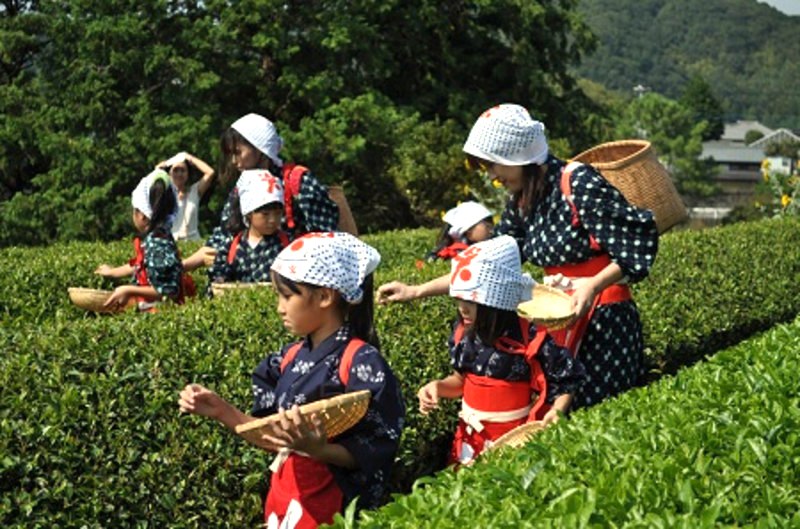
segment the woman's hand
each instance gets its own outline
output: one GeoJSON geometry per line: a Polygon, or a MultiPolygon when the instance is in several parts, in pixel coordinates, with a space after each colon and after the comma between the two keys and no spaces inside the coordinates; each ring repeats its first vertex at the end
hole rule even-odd
{"type": "Polygon", "coordinates": [[[426,415],[438,407],[439,395],[438,381],[431,381],[418,390],[419,409],[421,414],[426,415]]]}
{"type": "Polygon", "coordinates": [[[198,384],[189,384],[180,392],[178,403],[181,412],[194,414],[216,419],[220,417],[225,407],[225,401],[214,392],[198,384]]]}
{"type": "Polygon", "coordinates": [[[103,305],[104,307],[111,308],[116,308],[126,306],[132,294],[130,285],[125,285],[116,288],[111,295],[103,305]]]}
{"type": "Polygon", "coordinates": [[[597,292],[592,281],[588,279],[573,281],[574,289],[571,295],[573,308],[576,315],[576,319],[583,317],[593,305],[597,292]]]}
{"type": "Polygon", "coordinates": [[[322,419],[316,413],[308,416],[302,414],[296,404],[288,411],[281,409],[279,413],[279,422],[272,426],[270,433],[262,435],[262,439],[272,445],[275,450],[286,448],[305,453],[312,457],[318,457],[327,445],[327,436],[322,419]]]}
{"type": "Polygon", "coordinates": [[[114,276],[113,275],[112,267],[105,263],[100,265],[95,269],[94,273],[103,277],[109,278],[114,276]]]}
{"type": "Polygon", "coordinates": [[[394,302],[403,302],[412,300],[416,298],[416,287],[397,281],[394,281],[380,286],[377,291],[377,300],[379,304],[386,304],[394,302]]]}

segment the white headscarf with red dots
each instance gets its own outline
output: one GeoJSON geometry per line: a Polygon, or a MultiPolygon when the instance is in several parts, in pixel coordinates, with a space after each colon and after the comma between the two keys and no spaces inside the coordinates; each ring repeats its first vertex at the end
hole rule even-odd
{"type": "Polygon", "coordinates": [[[244,170],[236,184],[239,194],[241,211],[242,215],[246,215],[267,204],[276,202],[282,204],[284,195],[281,181],[274,176],[268,171],[264,169],[244,170]]]}
{"type": "Polygon", "coordinates": [[[514,311],[520,302],[531,299],[531,289],[535,282],[528,274],[521,271],[521,261],[517,243],[512,236],[502,235],[470,246],[453,258],[451,266],[450,285],[449,290],[450,296],[499,309],[514,311]]]}
{"type": "Polygon", "coordinates": [[[514,104],[501,104],[485,111],[474,124],[462,150],[478,158],[503,165],[516,166],[533,164],[543,164],[547,159],[549,148],[546,140],[544,124],[533,119],[524,107],[514,104]]]}
{"type": "Polygon", "coordinates": [[[363,297],[362,285],[366,277],[376,269],[381,259],[380,254],[373,248],[351,234],[342,232],[320,232],[306,234],[294,241],[280,252],[271,266],[271,270],[295,282],[331,288],[339,292],[348,303],[359,304],[363,297]]]}

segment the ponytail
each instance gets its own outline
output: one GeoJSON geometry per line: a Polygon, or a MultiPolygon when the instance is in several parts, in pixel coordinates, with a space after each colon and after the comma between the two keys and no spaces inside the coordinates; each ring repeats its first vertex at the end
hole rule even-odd
{"type": "Polygon", "coordinates": [[[346,318],[349,323],[353,335],[367,342],[379,350],[380,342],[374,324],[374,304],[373,285],[374,283],[373,274],[368,274],[362,284],[363,295],[361,302],[357,304],[348,304],[344,302],[347,306],[347,313],[346,318]]]}
{"type": "Polygon", "coordinates": [[[237,191],[229,195],[230,216],[226,221],[224,228],[230,234],[234,235],[244,230],[246,226],[244,220],[244,216],[242,215],[241,208],[240,196],[237,189],[237,191]]]}
{"type": "Polygon", "coordinates": [[[177,211],[177,201],[173,187],[163,179],[159,178],[152,183],[149,193],[149,200],[153,213],[148,225],[148,233],[165,224],[169,219],[177,211]]]}

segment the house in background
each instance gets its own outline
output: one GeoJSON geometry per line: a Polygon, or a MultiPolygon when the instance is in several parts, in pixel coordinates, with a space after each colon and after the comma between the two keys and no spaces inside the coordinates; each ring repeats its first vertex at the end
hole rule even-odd
{"type": "MultiPolygon", "coordinates": [[[[785,128],[781,128],[776,130],[749,144],[750,147],[759,147],[766,150],[769,144],[774,143],[792,142],[800,144],[800,136],[785,128]]],[[[766,158],[769,162],[770,170],[789,175],[796,169],[795,164],[797,157],[793,158],[778,155],[766,156],[766,158]]]]}

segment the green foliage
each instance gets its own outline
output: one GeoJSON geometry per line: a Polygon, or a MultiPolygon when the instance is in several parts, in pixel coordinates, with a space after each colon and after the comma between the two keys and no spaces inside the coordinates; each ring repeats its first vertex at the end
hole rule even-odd
{"type": "Polygon", "coordinates": [[[652,143],[655,150],[666,166],[675,180],[678,191],[686,195],[698,197],[709,196],[717,190],[711,179],[713,162],[699,159],[702,149],[703,134],[709,124],[705,121],[696,121],[691,110],[679,103],[656,93],[648,93],[632,100],[624,110],[615,130],[618,138],[637,137],[646,139],[652,143]]]}
{"type": "Polygon", "coordinates": [[[707,126],[702,135],[704,141],[719,139],[724,132],[723,110],[721,104],[714,95],[712,89],[702,77],[696,75],[691,79],[684,89],[679,100],[683,105],[692,111],[693,118],[696,122],[707,121],[707,126]]]}
{"type": "Polygon", "coordinates": [[[678,98],[686,89],[688,81],[697,76],[706,81],[725,111],[725,122],[740,119],[758,120],[772,127],[800,128],[800,93],[792,89],[800,75],[800,63],[793,58],[800,56],[800,40],[796,36],[796,18],[785,15],[762,3],[749,0],[710,0],[701,2],[685,0],[592,0],[581,2],[579,9],[585,20],[597,37],[597,50],[583,61],[578,71],[580,75],[613,89],[630,94],[634,86],[641,84],[670,98],[678,98]]]}
{"type": "MultiPolygon", "coordinates": [[[[800,523],[800,434],[800,410],[796,374],[800,366],[800,319],[716,355],[708,362],[573,415],[572,419],[542,433],[521,449],[490,454],[475,465],[457,472],[444,471],[433,480],[421,481],[411,495],[395,497],[395,501],[377,511],[363,513],[358,527],[409,527],[420,528],[493,527],[793,527],[800,523]]],[[[335,527],[353,527],[339,518],[335,527]]]]}
{"type": "Polygon", "coordinates": [[[745,144],[749,145],[765,136],[760,130],[749,130],[745,133],[744,142],[745,144]]]}
{"type": "Polygon", "coordinates": [[[798,216],[800,213],[800,174],[796,171],[792,174],[787,174],[781,171],[772,170],[768,160],[762,161],[762,173],[764,181],[770,192],[769,201],[757,205],[764,215],[779,216],[798,216]]]}
{"type": "MultiPolygon", "coordinates": [[[[145,519],[151,527],[255,527],[260,521],[268,458],[217,425],[195,417],[179,417],[176,407],[177,392],[189,381],[198,381],[219,391],[242,409],[249,408],[249,373],[264,355],[290,340],[274,310],[275,296],[269,289],[236,293],[214,300],[197,299],[186,306],[157,313],[96,317],[70,306],[65,292],[68,286],[111,287],[91,272],[100,261],[118,264],[130,258],[130,241],[108,244],[71,243],[42,248],[8,248],[0,251],[0,337],[5,348],[0,363],[0,523],[3,527],[85,527],[134,526],[145,519]]],[[[800,225],[795,217],[700,231],[665,234],[651,278],[635,287],[635,297],[643,316],[648,357],[654,369],[669,371],[794,316],[800,311],[800,225]]],[[[392,481],[395,491],[407,491],[415,479],[442,468],[455,424],[455,402],[428,418],[418,415],[415,394],[421,383],[449,372],[446,341],[455,309],[451,299],[441,297],[408,304],[376,307],[376,322],[387,359],[400,380],[409,415],[392,481]]],[[[539,486],[552,463],[535,464],[539,457],[528,452],[516,462],[480,466],[497,488],[486,497],[472,497],[459,481],[478,474],[472,472],[444,473],[435,483],[455,488],[427,504],[418,492],[371,516],[435,516],[461,497],[465,513],[478,501],[477,521],[491,511],[524,520],[540,500],[518,501],[537,492],[564,521],[580,516],[607,490],[567,492],[578,485],[539,486]]],[[[562,464],[584,470],[577,483],[628,461],[650,461],[651,452],[641,452],[639,440],[625,441],[619,453],[607,443],[623,433],[654,443],[684,430],[682,422],[668,427],[640,415],[664,408],[659,399],[614,410],[613,406],[576,414],[574,421],[541,437],[581,448],[575,460],[571,454],[562,464]],[[600,445],[565,443],[580,430],[600,445]]],[[[384,256],[376,278],[378,284],[395,278],[418,283],[447,273],[448,263],[415,264],[433,245],[436,230],[393,231],[364,237],[384,256]]],[[[622,502],[646,525],[650,505],[663,497],[651,488],[641,500],[623,495],[624,483],[674,483],[678,465],[660,462],[651,478],[637,478],[638,467],[623,470],[604,482],[615,502],[622,502]]],[[[692,495],[684,489],[680,513],[691,521],[706,498],[692,480],[692,495]]],[[[771,490],[777,514],[787,503],[777,490],[771,490]]],[[[678,403],[673,409],[678,417],[692,408],[678,403]]],[[[562,452],[541,447],[543,460],[562,452]]],[[[746,504],[735,520],[749,520],[746,504]]],[[[194,276],[202,289],[203,273],[194,276]]],[[[197,246],[183,245],[184,255],[197,246]]]]}

